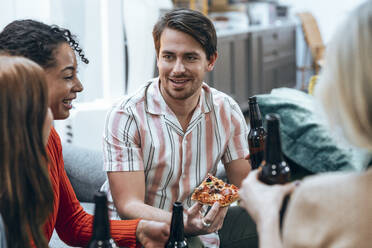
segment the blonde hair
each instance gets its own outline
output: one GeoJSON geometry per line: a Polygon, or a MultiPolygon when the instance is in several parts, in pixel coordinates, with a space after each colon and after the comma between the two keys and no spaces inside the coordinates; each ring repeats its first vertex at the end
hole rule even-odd
{"type": "Polygon", "coordinates": [[[327,46],[324,69],[323,68],[319,78],[319,82],[316,87],[315,94],[321,100],[325,111],[332,125],[340,125],[347,139],[358,146],[366,148],[372,151],[372,1],[366,1],[354,10],[343,24],[337,31],[330,42],[327,46]]]}

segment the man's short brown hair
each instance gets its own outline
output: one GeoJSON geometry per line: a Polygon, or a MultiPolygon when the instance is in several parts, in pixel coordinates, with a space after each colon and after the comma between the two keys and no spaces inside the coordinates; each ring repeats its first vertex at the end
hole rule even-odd
{"type": "Polygon", "coordinates": [[[165,28],[168,28],[183,32],[193,37],[197,42],[201,44],[206,54],[207,59],[209,60],[211,56],[216,53],[217,49],[217,38],[215,29],[213,24],[210,19],[201,13],[193,10],[180,8],[172,10],[164,14],[155,25],[152,32],[154,41],[155,48],[158,56],[159,55],[160,45],[160,39],[161,35],[165,28]]]}

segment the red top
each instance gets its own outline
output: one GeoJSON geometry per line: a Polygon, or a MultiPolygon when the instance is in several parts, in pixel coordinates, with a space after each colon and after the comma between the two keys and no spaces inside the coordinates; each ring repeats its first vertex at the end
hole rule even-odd
{"type": "MultiPolygon", "coordinates": [[[[64,165],[61,142],[59,136],[53,127],[48,141],[47,150],[49,158],[49,172],[54,194],[54,204],[53,211],[46,223],[44,228],[47,240],[50,240],[55,227],[60,238],[67,244],[71,246],[80,246],[85,247],[91,238],[93,226],[93,216],[85,212],[79,202],[64,169],[64,165]]],[[[127,220],[123,221],[117,220],[111,220],[111,235],[119,246],[132,247],[136,247],[140,245],[136,240],[136,231],[139,219],[135,220],[127,220]]]]}

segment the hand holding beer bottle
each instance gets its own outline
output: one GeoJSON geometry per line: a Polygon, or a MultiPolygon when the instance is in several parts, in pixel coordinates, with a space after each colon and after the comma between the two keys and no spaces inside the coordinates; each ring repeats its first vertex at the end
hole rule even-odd
{"type": "Polygon", "coordinates": [[[186,248],[188,247],[187,243],[185,239],[184,231],[183,214],[183,206],[181,202],[174,202],[173,206],[172,217],[171,221],[170,234],[168,242],[165,246],[165,248],[186,248]]]}
{"type": "Polygon", "coordinates": [[[110,232],[110,224],[108,215],[107,200],[106,194],[103,192],[98,192],[94,195],[95,207],[94,215],[93,234],[91,240],[87,247],[90,248],[111,248],[118,247],[114,241],[111,237],[110,232]]]}
{"type": "Polygon", "coordinates": [[[279,224],[280,217],[283,213],[283,200],[288,195],[294,190],[295,184],[291,183],[287,183],[290,179],[290,169],[287,164],[283,159],[279,129],[279,116],[274,114],[270,114],[266,116],[268,134],[266,139],[264,159],[259,169],[251,171],[247,177],[243,181],[239,192],[242,202],[239,204],[246,209],[259,227],[279,224]]]}
{"type": "MultiPolygon", "coordinates": [[[[261,165],[262,169],[259,175],[259,179],[263,182],[269,185],[280,184],[284,184],[290,181],[291,172],[289,166],[283,158],[281,146],[280,131],[279,127],[280,125],[280,117],[275,114],[267,114],[266,118],[268,134],[266,142],[265,153],[264,160],[261,165]]],[[[289,200],[289,196],[286,196],[283,201],[282,207],[280,211],[280,226],[282,225],[282,221],[283,217],[285,211],[289,200]]]]}

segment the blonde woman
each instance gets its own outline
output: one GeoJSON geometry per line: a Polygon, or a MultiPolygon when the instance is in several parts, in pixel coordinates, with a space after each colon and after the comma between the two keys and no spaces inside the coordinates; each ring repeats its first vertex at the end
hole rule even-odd
{"type": "MultiPolygon", "coordinates": [[[[244,181],[240,193],[244,205],[247,210],[256,221],[259,234],[260,247],[335,247],[339,248],[348,247],[371,247],[372,239],[372,198],[370,192],[372,188],[372,168],[363,173],[332,173],[306,178],[296,190],[293,184],[281,186],[268,186],[261,183],[257,180],[257,171],[253,171],[244,181]],[[279,212],[284,196],[294,190],[286,212],[281,236],[279,228],[279,212]]],[[[317,85],[315,94],[321,101],[332,125],[341,127],[346,137],[351,142],[372,152],[372,1],[366,1],[352,12],[349,17],[334,36],[327,48],[325,64],[317,85]]]]}

